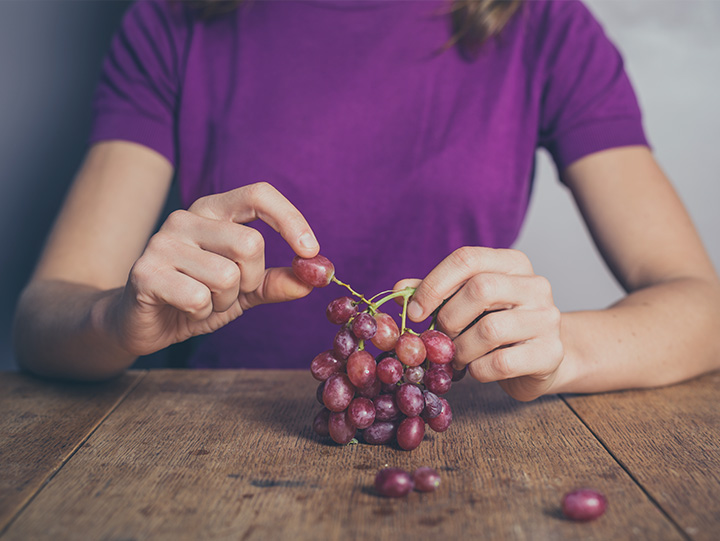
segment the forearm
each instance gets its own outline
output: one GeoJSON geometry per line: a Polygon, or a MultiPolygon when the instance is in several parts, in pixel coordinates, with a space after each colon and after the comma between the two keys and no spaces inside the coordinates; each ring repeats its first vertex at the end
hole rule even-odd
{"type": "Polygon", "coordinates": [[[720,284],[715,279],[684,278],[657,284],[634,292],[606,310],[576,312],[563,314],[561,332],[565,355],[550,393],[563,392],[589,393],[631,388],[662,386],[681,381],[720,367],[720,334],[717,329],[720,318],[720,284]]]}
{"type": "Polygon", "coordinates": [[[59,281],[39,281],[31,284],[23,293],[17,308],[14,333],[16,355],[21,368],[43,376],[85,380],[100,380],[115,376],[130,366],[136,356],[122,349],[113,331],[112,314],[121,290],[103,291],[83,285],[59,281]]]}

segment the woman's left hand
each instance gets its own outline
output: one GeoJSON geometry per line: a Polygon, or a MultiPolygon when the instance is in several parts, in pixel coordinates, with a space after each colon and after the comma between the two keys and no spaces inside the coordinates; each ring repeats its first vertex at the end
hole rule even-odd
{"type": "Polygon", "coordinates": [[[565,353],[560,337],[561,315],[553,300],[550,284],[546,278],[535,275],[527,256],[520,251],[479,247],[463,247],[450,254],[422,280],[404,280],[396,285],[396,289],[411,286],[418,287],[408,307],[408,317],[414,321],[423,321],[447,299],[437,315],[437,328],[450,336],[455,341],[456,353],[453,364],[457,370],[467,366],[470,376],[482,382],[497,381],[510,396],[523,401],[533,400],[550,390],[565,353]]]}

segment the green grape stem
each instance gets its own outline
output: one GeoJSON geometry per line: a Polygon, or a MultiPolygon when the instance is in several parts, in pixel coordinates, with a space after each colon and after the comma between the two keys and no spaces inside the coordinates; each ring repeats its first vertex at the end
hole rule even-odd
{"type": "Polygon", "coordinates": [[[370,301],[369,301],[361,294],[357,292],[349,285],[341,281],[334,275],[331,280],[331,281],[349,290],[353,295],[357,297],[363,302],[369,305],[371,305],[370,301]]]}
{"type": "Polygon", "coordinates": [[[415,332],[406,327],[407,317],[407,308],[409,300],[417,289],[413,287],[407,287],[401,290],[395,291],[386,291],[377,294],[368,299],[361,294],[357,292],[348,284],[341,281],[334,275],[331,281],[349,290],[351,294],[358,298],[368,306],[367,311],[374,316],[377,312],[379,307],[385,303],[391,300],[402,297],[403,299],[403,308],[401,316],[401,334],[404,332],[415,332]],[[373,302],[374,298],[387,293],[378,300],[373,302]]]}

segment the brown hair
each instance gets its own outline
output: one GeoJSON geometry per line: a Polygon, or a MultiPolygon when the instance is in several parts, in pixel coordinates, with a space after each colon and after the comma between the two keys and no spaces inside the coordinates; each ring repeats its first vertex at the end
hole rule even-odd
{"type": "MultiPolygon", "coordinates": [[[[452,0],[450,11],[453,34],[446,46],[448,48],[458,45],[463,52],[474,55],[485,41],[499,33],[518,10],[523,0],[452,0]]],[[[191,2],[199,9],[201,17],[206,18],[225,13],[234,9],[244,1],[253,0],[198,0],[191,2]]]]}

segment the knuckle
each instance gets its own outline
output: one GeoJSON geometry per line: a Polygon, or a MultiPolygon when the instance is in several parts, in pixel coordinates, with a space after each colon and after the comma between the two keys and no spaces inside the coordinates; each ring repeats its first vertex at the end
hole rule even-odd
{"type": "Polygon", "coordinates": [[[157,266],[152,263],[151,258],[143,254],[135,263],[131,269],[129,277],[130,283],[138,290],[144,289],[145,285],[150,282],[157,272],[157,266]]]}
{"type": "Polygon", "coordinates": [[[237,265],[229,261],[227,263],[222,265],[220,269],[218,270],[216,280],[217,284],[221,291],[226,291],[236,289],[240,279],[240,270],[237,265]]]}
{"type": "Polygon", "coordinates": [[[545,299],[552,299],[552,286],[549,280],[544,276],[535,276],[534,279],[537,290],[541,296],[545,299]]]}
{"type": "Polygon", "coordinates": [[[168,215],[161,229],[167,231],[180,231],[187,228],[192,218],[192,214],[188,211],[184,210],[176,210],[168,215]]]}
{"type": "Polygon", "coordinates": [[[245,235],[242,242],[243,253],[250,257],[257,257],[264,253],[265,245],[265,240],[260,232],[252,228],[247,228],[245,235]]]}
{"type": "Polygon", "coordinates": [[[464,246],[457,249],[449,256],[453,259],[453,263],[467,270],[472,269],[476,266],[476,260],[477,262],[479,248],[471,246],[464,246]]]}
{"type": "Polygon", "coordinates": [[[489,313],[480,319],[476,325],[477,332],[485,342],[495,346],[502,344],[505,331],[501,319],[494,314],[496,313],[489,313]]]}
{"type": "Polygon", "coordinates": [[[185,302],[186,310],[191,313],[201,313],[212,303],[210,291],[204,287],[196,287],[187,292],[185,302]]]}
{"type": "Polygon", "coordinates": [[[562,315],[559,309],[554,305],[552,305],[545,310],[546,314],[546,321],[554,328],[559,327],[561,322],[562,315]]]}
{"type": "MultiPolygon", "coordinates": [[[[165,231],[161,230],[149,239],[145,252],[147,254],[159,253],[161,254],[173,249],[173,241],[172,236],[165,231]]],[[[146,254],[143,259],[148,259],[146,254]]]]}
{"type": "Polygon", "coordinates": [[[255,183],[245,186],[245,191],[248,198],[251,202],[257,202],[273,196],[278,192],[270,183],[263,181],[255,183]]]}
{"type": "Polygon", "coordinates": [[[510,256],[513,261],[515,266],[523,271],[528,274],[533,273],[532,266],[530,260],[527,255],[523,252],[519,250],[515,249],[508,249],[504,251],[510,256]]]}
{"type": "Polygon", "coordinates": [[[467,283],[465,287],[468,289],[468,293],[472,299],[480,300],[493,299],[498,286],[496,278],[488,274],[479,274],[472,277],[467,283]]]}
{"type": "Polygon", "coordinates": [[[498,348],[489,355],[489,362],[492,372],[496,377],[498,379],[508,379],[513,376],[511,361],[510,348],[498,348]]]}

